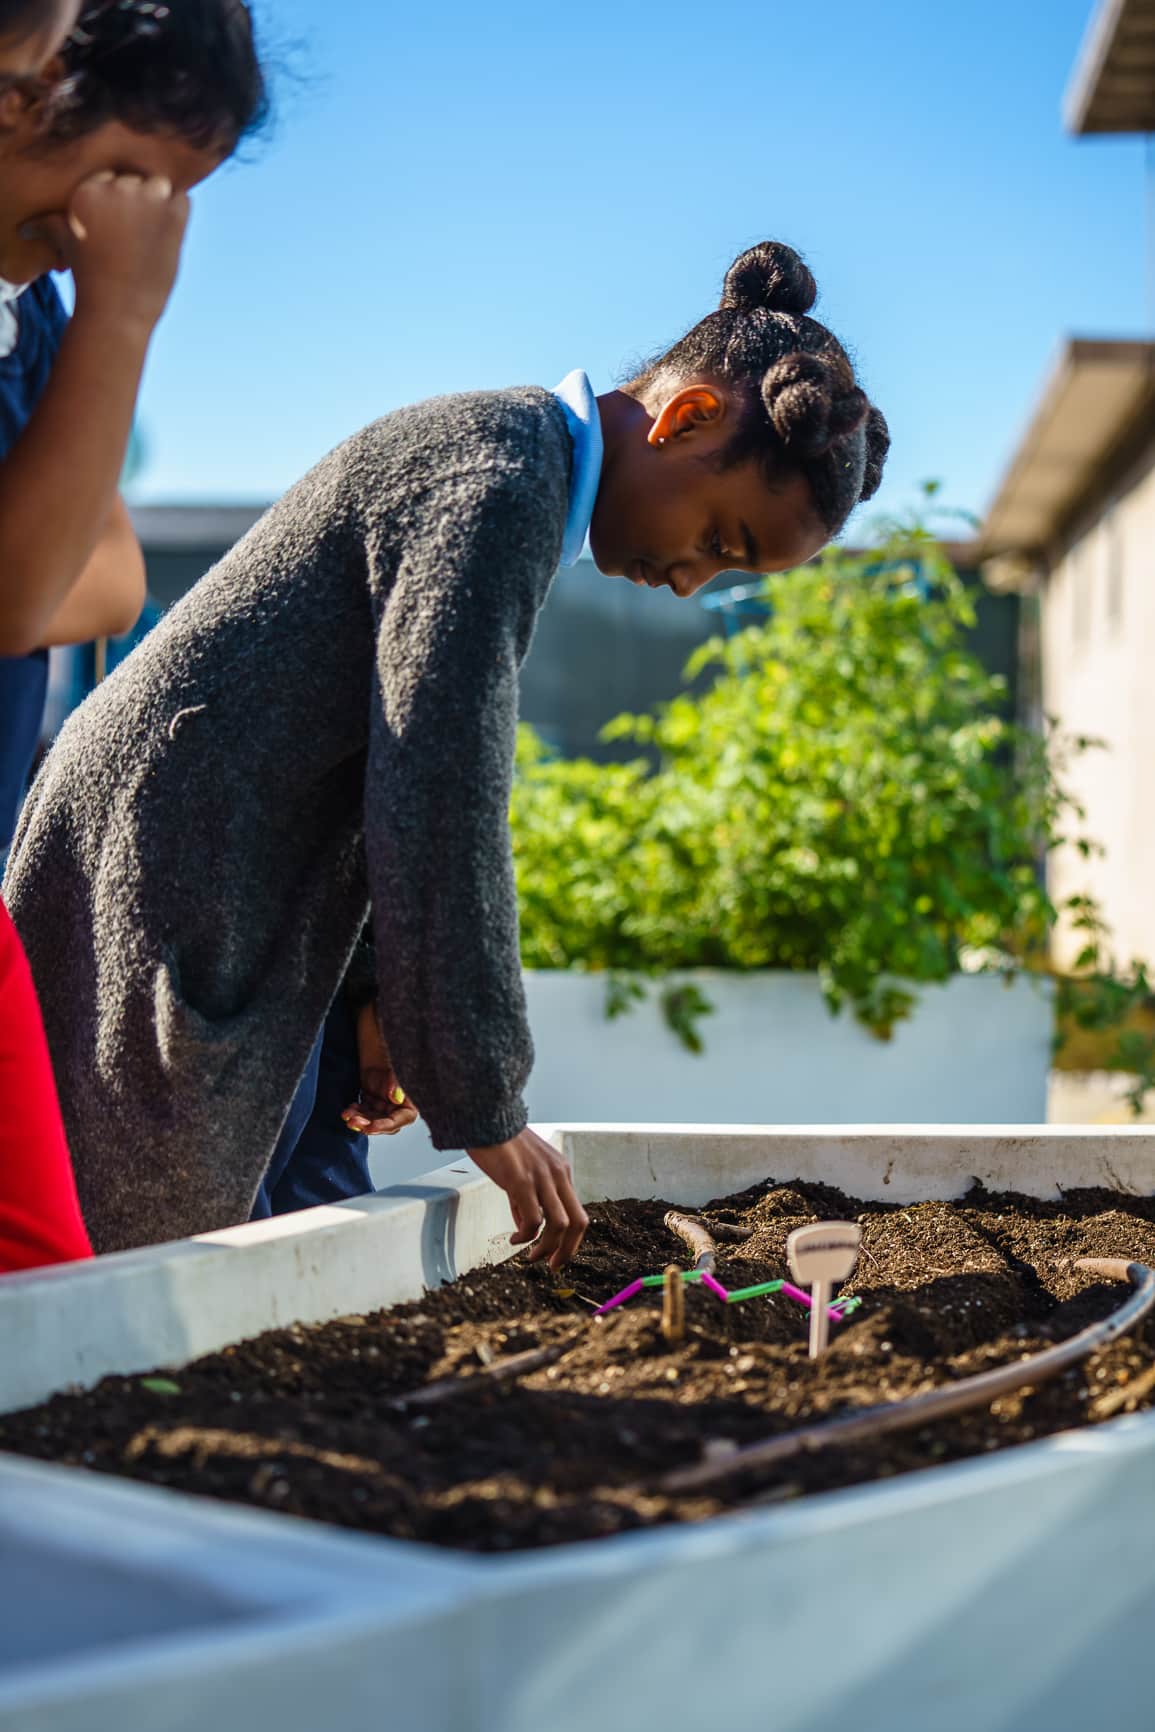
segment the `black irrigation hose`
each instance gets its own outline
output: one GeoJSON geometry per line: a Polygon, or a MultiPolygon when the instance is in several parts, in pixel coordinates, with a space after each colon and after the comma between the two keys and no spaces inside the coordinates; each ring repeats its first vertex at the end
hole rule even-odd
{"type": "Polygon", "coordinates": [[[660,1483],[666,1493],[692,1492],[746,1471],[768,1467],[800,1454],[913,1428],[987,1404],[1002,1395],[1047,1381],[1128,1332],[1155,1308],[1155,1269],[1121,1259],[1081,1259],[1075,1267],[1107,1280],[1129,1280],[1136,1291],[1108,1319],[1082,1330],[1065,1341],[1032,1356],[927,1393],[800,1429],[740,1449],[723,1457],[671,1472],[660,1483]]]}

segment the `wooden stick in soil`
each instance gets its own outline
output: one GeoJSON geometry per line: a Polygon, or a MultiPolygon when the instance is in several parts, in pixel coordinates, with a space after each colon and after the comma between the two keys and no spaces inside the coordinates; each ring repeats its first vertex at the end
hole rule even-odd
{"type": "Polygon", "coordinates": [[[754,1234],[753,1228],[722,1222],[704,1223],[710,1235],[716,1240],[735,1243],[743,1243],[753,1238],[754,1234]]]}
{"type": "Polygon", "coordinates": [[[685,1292],[681,1267],[671,1263],[664,1272],[663,1303],[661,1323],[661,1333],[668,1344],[675,1345],[685,1337],[685,1292]]]}
{"type": "Polygon", "coordinates": [[[744,1242],[753,1236],[751,1229],[725,1223],[707,1224],[699,1218],[671,1210],[664,1216],[664,1225],[681,1239],[695,1260],[694,1267],[712,1274],[716,1272],[717,1239],[733,1242],[744,1242]]]}
{"type": "Polygon", "coordinates": [[[1125,1384],[1100,1396],[1090,1407],[1091,1417],[1097,1421],[1111,1418],[1130,1405],[1139,1403],[1155,1391],[1155,1366],[1152,1366],[1125,1384]]]}
{"type": "Polygon", "coordinates": [[[990,1403],[1001,1395],[1048,1381],[1131,1330],[1155,1308],[1155,1269],[1120,1259],[1080,1259],[1075,1266],[1104,1280],[1129,1280],[1135,1290],[1130,1299],[1105,1320],[1038,1354],[920,1395],[793,1431],[740,1449],[720,1460],[714,1459],[669,1473],[661,1482],[661,1490],[672,1494],[694,1491],[751,1470],[768,1468],[798,1455],[846,1443],[858,1443],[901,1430],[916,1428],[990,1403]]]}
{"type": "Polygon", "coordinates": [[[664,1225],[681,1239],[695,1260],[693,1267],[714,1274],[716,1266],[716,1242],[704,1223],[695,1218],[676,1211],[669,1211],[664,1218],[664,1225]]]}
{"type": "Polygon", "coordinates": [[[578,1343],[576,1339],[527,1351],[502,1359],[467,1377],[449,1377],[427,1385],[407,1395],[395,1399],[389,1404],[401,1409],[438,1404],[470,1393],[483,1392],[497,1385],[532,1373],[557,1362],[578,1343]]]}

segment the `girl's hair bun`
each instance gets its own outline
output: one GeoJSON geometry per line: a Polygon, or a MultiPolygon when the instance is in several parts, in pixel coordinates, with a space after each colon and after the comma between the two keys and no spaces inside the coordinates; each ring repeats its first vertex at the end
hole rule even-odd
{"type": "Polygon", "coordinates": [[[871,407],[865,394],[856,384],[846,359],[799,351],[776,362],[762,377],[761,394],[768,416],[783,447],[802,460],[823,456],[835,443],[857,430],[867,418],[871,407]]]}
{"type": "Polygon", "coordinates": [[[657,357],[625,387],[645,405],[667,400],[670,389],[707,378],[732,388],[738,409],[729,438],[717,459],[722,469],[756,463],[771,490],[783,475],[801,474],[808,484],[815,511],[828,536],[837,534],[861,499],[870,499],[879,487],[890,440],[885,421],[860,389],[851,361],[833,333],[807,315],[817,296],[813,276],[796,251],[781,242],[763,241],[737,258],[727,274],[721,304],[664,354],[657,357]]]}
{"type": "Polygon", "coordinates": [[[763,242],[747,250],[732,265],[727,273],[720,308],[724,310],[735,310],[748,313],[759,309],[797,315],[807,314],[817,299],[817,288],[812,274],[798,253],[781,242],[763,242]]]}

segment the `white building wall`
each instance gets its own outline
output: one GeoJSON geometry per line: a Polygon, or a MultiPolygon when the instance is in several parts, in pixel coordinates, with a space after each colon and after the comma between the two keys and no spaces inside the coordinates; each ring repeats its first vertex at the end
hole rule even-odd
{"type": "MultiPolygon", "coordinates": [[[[1081,832],[1106,848],[1105,857],[1084,862],[1072,848],[1052,857],[1049,886],[1057,902],[1081,890],[1097,896],[1114,931],[1116,959],[1124,963],[1137,955],[1155,964],[1155,449],[1143,469],[1086,524],[1046,582],[1042,612],[1043,696],[1047,713],[1057,718],[1065,731],[1101,739],[1105,746],[1075,760],[1064,780],[1087,809],[1081,832]]],[[[1068,928],[1057,940],[1057,960],[1070,963],[1082,940],[1068,928]]]]}

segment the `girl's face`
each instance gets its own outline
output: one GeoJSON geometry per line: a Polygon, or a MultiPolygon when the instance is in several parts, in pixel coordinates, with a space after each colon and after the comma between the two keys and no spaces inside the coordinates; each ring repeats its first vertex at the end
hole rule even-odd
{"type": "Polygon", "coordinates": [[[590,531],[592,552],[599,570],[653,588],[667,587],[683,599],[694,595],[722,571],[743,570],[758,574],[792,569],[816,555],[830,538],[816,515],[806,478],[795,472],[772,489],[756,461],[720,470],[716,462],[733,437],[740,411],[738,401],[723,385],[702,383],[685,387],[668,399],[648,406],[619,391],[599,399],[605,443],[603,471],[590,531]]]}
{"type": "Polygon", "coordinates": [[[172,132],[140,133],[113,121],[76,140],[55,142],[38,139],[30,122],[26,135],[6,152],[0,170],[0,277],[14,284],[28,283],[49,271],[63,268],[67,213],[77,188],[93,175],[109,169],[115,173],[167,177],[177,191],[188,192],[215,171],[221,160],[219,152],[198,149],[172,132]]]}
{"type": "Polygon", "coordinates": [[[29,5],[24,19],[0,35],[0,75],[25,78],[38,76],[58,52],[76,24],[84,0],[41,0],[38,5],[29,5]]]}

